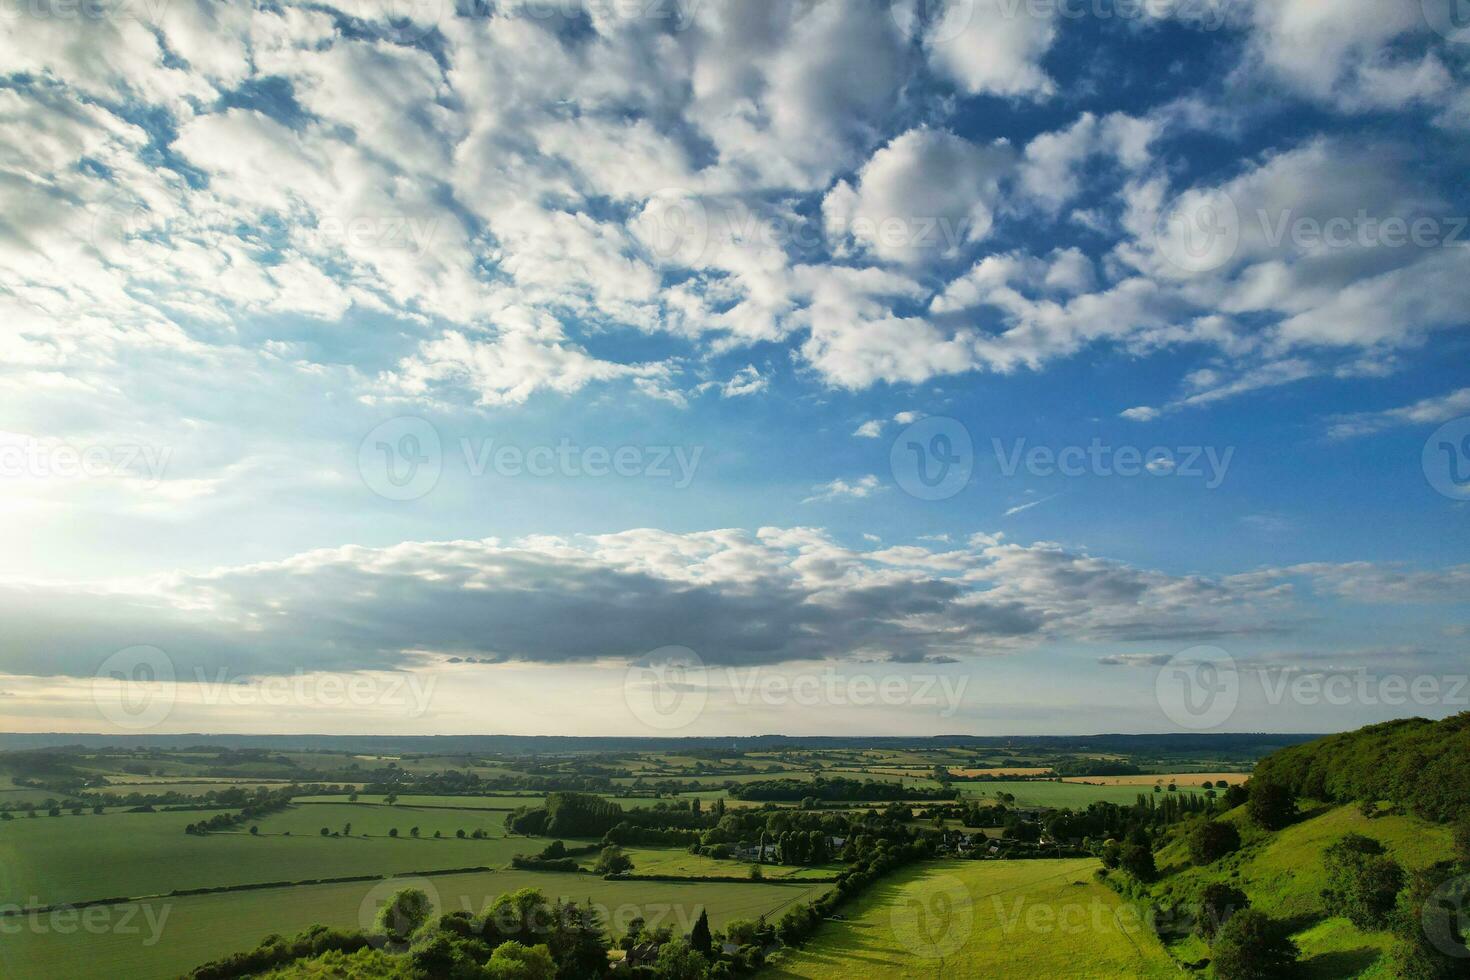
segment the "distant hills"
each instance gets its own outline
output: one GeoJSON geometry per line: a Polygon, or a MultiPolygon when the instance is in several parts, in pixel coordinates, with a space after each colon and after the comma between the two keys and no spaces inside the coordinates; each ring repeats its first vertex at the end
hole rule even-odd
{"type": "Polygon", "coordinates": [[[1236,752],[1252,758],[1324,737],[1317,734],[1227,733],[1212,734],[1103,734],[1087,736],[988,736],[942,735],[929,737],[867,736],[835,737],[768,735],[736,737],[604,737],[489,735],[394,736],[388,735],[260,735],[215,733],[114,735],[87,733],[0,733],[0,751],[29,750],[73,746],[88,748],[142,748],[181,749],[199,746],[226,748],[311,751],[318,750],[384,754],[409,753],[437,755],[476,753],[520,755],[649,751],[664,752],[757,751],[804,749],[931,748],[959,747],[993,751],[1030,749],[1069,753],[1085,752],[1182,754],[1194,752],[1236,752]]]}

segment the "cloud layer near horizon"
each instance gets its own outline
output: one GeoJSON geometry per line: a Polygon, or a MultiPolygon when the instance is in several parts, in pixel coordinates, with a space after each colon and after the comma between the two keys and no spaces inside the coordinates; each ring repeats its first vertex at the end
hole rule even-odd
{"type": "Polygon", "coordinates": [[[808,527],[680,533],[644,530],[566,540],[409,542],[386,548],[352,547],[303,553],[286,560],[100,587],[0,586],[0,609],[7,623],[0,659],[13,674],[89,676],[116,649],[143,643],[164,649],[181,671],[244,676],[405,667],[454,657],[544,663],[602,660],[633,662],[662,646],[688,646],[710,664],[747,665],[832,659],[920,662],[1024,651],[1042,641],[1191,643],[1232,635],[1285,634],[1300,621],[1292,583],[1305,580],[1325,594],[1355,597],[1366,589],[1383,602],[1451,602],[1470,571],[1464,566],[1438,574],[1360,564],[1302,566],[1216,578],[1168,575],[1042,543],[1024,546],[983,534],[947,551],[906,545],[857,552],[808,527]]]}

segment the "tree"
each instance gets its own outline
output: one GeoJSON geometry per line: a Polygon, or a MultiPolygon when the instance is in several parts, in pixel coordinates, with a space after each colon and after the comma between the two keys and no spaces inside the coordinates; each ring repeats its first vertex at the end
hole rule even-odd
{"type": "Polygon", "coordinates": [[[390,828],[389,833],[389,838],[397,838],[399,833],[397,828],[390,828]]]}
{"type": "Polygon", "coordinates": [[[701,913],[690,934],[689,940],[690,946],[700,953],[708,956],[712,949],[713,943],[706,910],[701,909],[701,913]]]}
{"type": "Polygon", "coordinates": [[[1214,882],[1202,889],[1197,909],[1196,931],[1209,942],[1226,922],[1236,913],[1248,907],[1250,902],[1244,892],[1239,889],[1221,882],[1214,882]]]}
{"type": "Polygon", "coordinates": [[[1470,864],[1470,809],[1466,809],[1453,824],[1452,835],[1454,853],[1457,860],[1464,864],[1470,864]]]}
{"type": "Polygon", "coordinates": [[[1104,867],[1111,869],[1117,868],[1120,862],[1122,845],[1116,839],[1109,839],[1102,846],[1100,857],[1104,867]]]}
{"type": "Polygon", "coordinates": [[[1465,977],[1465,952],[1470,943],[1470,930],[1464,926],[1464,910],[1470,903],[1470,878],[1451,862],[1441,862],[1413,874],[1407,887],[1401,892],[1392,920],[1392,929],[1399,941],[1391,951],[1391,975],[1406,980],[1447,980],[1465,977]]]}
{"type": "Polygon", "coordinates": [[[654,966],[654,975],[661,980],[705,980],[709,974],[709,961],[685,940],[676,938],[662,944],[654,966]]]}
{"type": "Polygon", "coordinates": [[[1218,932],[1212,945],[1212,960],[1216,975],[1221,980],[1268,980],[1295,976],[1299,950],[1289,937],[1287,925],[1253,909],[1244,909],[1233,914],[1218,932]]]}
{"type": "Polygon", "coordinates": [[[259,827],[255,825],[252,825],[249,830],[249,833],[253,836],[259,836],[259,827]]]}
{"type": "Polygon", "coordinates": [[[417,826],[415,826],[410,829],[410,833],[413,838],[417,838],[420,837],[420,828],[417,826]]]}
{"type": "Polygon", "coordinates": [[[620,874],[633,870],[633,863],[618,845],[611,845],[602,849],[598,861],[594,867],[595,872],[601,874],[620,874]]]}
{"type": "Polygon", "coordinates": [[[1151,849],[1144,845],[1130,843],[1122,846],[1119,857],[1119,867],[1143,883],[1152,881],[1156,874],[1155,860],[1151,849]]]}
{"type": "Polygon", "coordinates": [[[1251,780],[1246,812],[1254,824],[1266,830],[1279,830],[1288,825],[1296,814],[1296,796],[1294,791],[1285,784],[1251,780]]]}
{"type": "Polygon", "coordinates": [[[320,830],[320,836],[325,837],[330,836],[330,830],[326,827],[322,827],[320,830]]]}
{"type": "Polygon", "coordinates": [[[486,974],[493,980],[555,980],[557,969],[547,944],[528,946],[513,940],[501,944],[497,947],[486,965],[486,974]]]}
{"type": "Polygon", "coordinates": [[[1394,860],[1386,855],[1383,845],[1376,840],[1357,834],[1347,834],[1324,850],[1323,859],[1329,885],[1322,892],[1328,911],[1347,918],[1361,930],[1378,930],[1386,927],[1405,878],[1403,870],[1394,860]]]}
{"type": "Polygon", "coordinates": [[[1192,829],[1187,838],[1187,847],[1192,861],[1197,865],[1203,865],[1211,863],[1238,849],[1241,844],[1241,839],[1238,831],[1234,825],[1226,821],[1204,820],[1192,829]]]}
{"type": "Polygon", "coordinates": [[[465,839],[467,835],[466,834],[465,830],[459,828],[456,832],[456,837],[459,839],[465,839]]]}
{"type": "Polygon", "coordinates": [[[427,895],[420,889],[408,888],[395,893],[379,911],[376,922],[379,930],[391,940],[398,943],[407,942],[428,920],[434,909],[427,895]]]}

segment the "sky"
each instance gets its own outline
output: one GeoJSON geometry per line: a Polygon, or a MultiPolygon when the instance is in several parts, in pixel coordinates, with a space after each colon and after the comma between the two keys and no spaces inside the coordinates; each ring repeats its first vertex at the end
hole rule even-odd
{"type": "Polygon", "coordinates": [[[506,0],[251,4],[162,0],[24,1],[0,17],[0,667],[0,731],[661,735],[1334,731],[1403,715],[1439,717],[1470,709],[1470,85],[1470,21],[1452,0],[765,0],[506,0]]]}

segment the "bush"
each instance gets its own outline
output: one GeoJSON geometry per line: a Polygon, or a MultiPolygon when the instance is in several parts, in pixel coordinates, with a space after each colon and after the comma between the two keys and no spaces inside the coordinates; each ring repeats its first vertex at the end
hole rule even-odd
{"type": "Polygon", "coordinates": [[[1253,779],[1250,785],[1246,811],[1253,823],[1266,830],[1279,830],[1288,825],[1296,815],[1296,794],[1290,787],[1282,783],[1267,782],[1253,779]]]}
{"type": "Polygon", "coordinates": [[[1122,846],[1119,856],[1119,867],[1130,874],[1141,882],[1148,882],[1153,880],[1157,873],[1153,853],[1146,845],[1130,843],[1122,846]]]}
{"type": "Polygon", "coordinates": [[[632,870],[634,866],[632,861],[623,851],[621,847],[614,845],[603,848],[593,871],[602,874],[621,874],[632,870]]]}
{"type": "Polygon", "coordinates": [[[1211,863],[1238,849],[1241,844],[1241,839],[1238,831],[1234,825],[1225,821],[1205,820],[1190,831],[1187,840],[1187,847],[1192,861],[1197,865],[1203,865],[1211,863]]]}
{"type": "Polygon", "coordinates": [[[1470,881],[1451,862],[1442,862],[1412,874],[1407,887],[1401,892],[1392,919],[1392,929],[1399,941],[1391,953],[1391,975],[1406,980],[1446,980],[1465,976],[1466,958],[1451,955],[1457,950],[1462,951],[1470,940],[1462,924],[1462,910],[1470,900],[1470,881]]]}
{"type": "Polygon", "coordinates": [[[486,974],[493,980],[553,980],[556,976],[556,967],[547,945],[528,946],[513,940],[501,944],[497,947],[486,965],[486,974]]]}
{"type": "Polygon", "coordinates": [[[1213,964],[1216,976],[1222,980],[1266,980],[1291,977],[1296,974],[1299,951],[1288,935],[1288,926],[1254,909],[1246,909],[1233,914],[1216,935],[1212,948],[1213,964]]]}
{"type": "Polygon", "coordinates": [[[1379,930],[1387,926],[1399,892],[1404,884],[1404,870],[1385,854],[1382,844],[1374,839],[1350,833],[1329,846],[1324,852],[1324,864],[1329,886],[1322,892],[1328,911],[1347,918],[1357,927],[1364,930],[1379,930]]]}
{"type": "Polygon", "coordinates": [[[392,941],[401,943],[405,942],[427,922],[433,911],[433,907],[428,897],[422,890],[410,888],[399,891],[393,895],[380,911],[376,920],[378,928],[392,941]]]}
{"type": "Polygon", "coordinates": [[[1207,941],[1212,941],[1214,937],[1233,915],[1249,906],[1249,900],[1243,891],[1227,884],[1217,882],[1207,885],[1201,892],[1197,907],[1196,930],[1207,941]]]}

